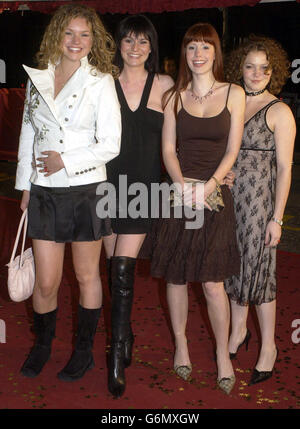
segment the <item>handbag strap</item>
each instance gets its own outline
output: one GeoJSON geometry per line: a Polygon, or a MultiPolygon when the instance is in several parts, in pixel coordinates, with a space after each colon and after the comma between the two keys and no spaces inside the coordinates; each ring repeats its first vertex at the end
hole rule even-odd
{"type": "Polygon", "coordinates": [[[15,241],[10,261],[10,263],[14,260],[19,241],[20,234],[22,230],[23,225],[24,225],[23,234],[23,239],[21,252],[20,259],[20,266],[22,266],[22,261],[25,243],[27,229],[28,221],[28,215],[27,210],[26,208],[23,212],[19,225],[16,238],[15,241]]]}

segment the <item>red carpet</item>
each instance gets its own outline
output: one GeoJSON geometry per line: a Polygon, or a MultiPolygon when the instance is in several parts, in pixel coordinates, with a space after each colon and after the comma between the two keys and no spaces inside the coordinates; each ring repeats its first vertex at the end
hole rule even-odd
{"type": "Polygon", "coordinates": [[[139,261],[138,265],[133,314],[133,328],[136,336],[132,366],[126,370],[127,386],[125,395],[120,399],[113,399],[107,389],[106,345],[109,314],[109,302],[103,258],[101,266],[105,296],[104,309],[95,339],[94,352],[96,366],[77,382],[65,383],[57,379],[56,374],[65,364],[71,353],[76,314],[78,290],[73,274],[69,248],[66,253],[65,270],[59,296],[59,310],[56,337],[53,343],[52,357],[39,377],[35,379],[27,379],[19,374],[19,370],[32,344],[34,338],[29,326],[32,322],[32,307],[31,300],[21,303],[10,302],[6,288],[7,264],[12,248],[20,213],[16,201],[2,198],[0,202],[1,247],[0,264],[0,317],[6,324],[6,343],[0,343],[0,409],[153,409],[190,409],[194,410],[215,409],[300,409],[300,342],[296,344],[292,339],[300,341],[300,329],[298,334],[292,324],[297,319],[300,327],[299,300],[300,284],[300,255],[278,251],[278,280],[277,345],[280,351],[273,377],[267,382],[249,387],[247,383],[257,358],[259,348],[257,323],[254,310],[250,313],[249,326],[252,336],[247,353],[243,348],[234,364],[237,382],[232,394],[228,397],[215,387],[216,371],[205,302],[200,285],[196,284],[190,286],[190,307],[187,333],[189,340],[191,360],[193,364],[193,379],[188,383],[175,376],[172,370],[173,346],[169,325],[164,283],[149,277],[149,262],[139,261]]]}

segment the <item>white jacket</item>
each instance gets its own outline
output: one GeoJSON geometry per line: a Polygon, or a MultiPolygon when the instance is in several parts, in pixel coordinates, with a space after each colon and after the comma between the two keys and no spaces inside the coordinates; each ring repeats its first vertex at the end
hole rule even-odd
{"type": "Polygon", "coordinates": [[[85,56],[81,61],[81,65],[54,99],[54,79],[55,67],[51,64],[46,70],[40,70],[23,66],[29,76],[27,87],[19,146],[15,188],[21,190],[30,190],[31,183],[48,187],[68,187],[98,182],[106,180],[106,163],[118,155],[120,150],[121,126],[120,107],[115,89],[114,81],[111,75],[98,72],[91,68],[85,56]],[[36,159],[44,156],[41,152],[52,150],[60,153],[66,167],[48,177],[37,168],[32,166],[32,162],[39,163],[36,159]]]}

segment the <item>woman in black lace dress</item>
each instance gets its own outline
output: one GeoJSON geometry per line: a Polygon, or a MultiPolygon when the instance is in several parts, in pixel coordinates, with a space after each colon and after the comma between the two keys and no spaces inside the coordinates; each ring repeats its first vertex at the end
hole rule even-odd
{"type": "Polygon", "coordinates": [[[242,145],[234,169],[236,176],[235,184],[232,190],[234,199],[237,224],[237,235],[241,258],[240,276],[234,276],[225,282],[225,288],[231,299],[232,317],[232,330],[229,343],[230,357],[235,358],[237,351],[242,344],[248,345],[251,334],[247,327],[247,319],[249,304],[255,304],[260,327],[262,344],[258,360],[249,384],[261,382],[271,377],[273,368],[278,352],[275,342],[276,286],[276,247],[280,241],[283,215],[290,187],[293,150],[295,135],[295,122],[289,107],[273,95],[280,92],[288,76],[288,63],[286,54],[276,41],[266,38],[253,36],[228,58],[227,79],[237,83],[243,81],[246,97],[245,125],[242,145]]]}

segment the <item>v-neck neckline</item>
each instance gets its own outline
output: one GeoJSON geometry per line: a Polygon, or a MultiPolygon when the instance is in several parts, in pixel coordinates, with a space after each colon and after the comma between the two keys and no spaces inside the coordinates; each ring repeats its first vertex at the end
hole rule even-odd
{"type": "MultiPolygon", "coordinates": [[[[152,74],[148,73],[144,86],[140,100],[138,107],[134,110],[133,110],[130,108],[128,103],[124,92],[120,82],[119,79],[116,82],[118,83],[121,96],[122,97],[125,104],[130,113],[134,113],[133,114],[139,111],[143,106],[145,104],[144,101],[146,93],[146,89],[148,89],[149,83],[150,77],[151,79],[151,75],[152,74]]],[[[148,100],[146,100],[146,106],[143,107],[145,107],[147,106],[148,100]]]]}

